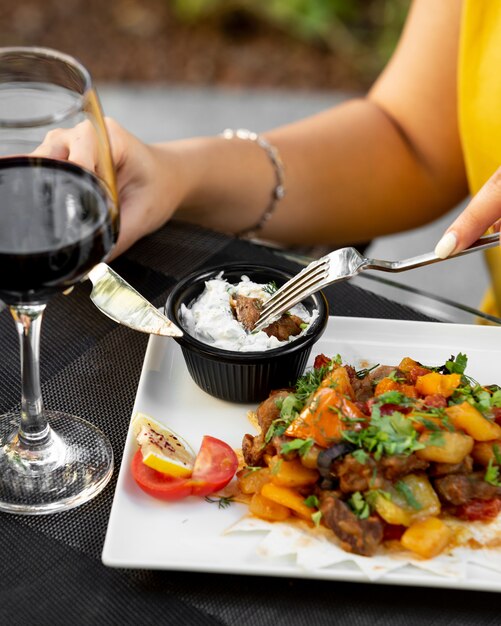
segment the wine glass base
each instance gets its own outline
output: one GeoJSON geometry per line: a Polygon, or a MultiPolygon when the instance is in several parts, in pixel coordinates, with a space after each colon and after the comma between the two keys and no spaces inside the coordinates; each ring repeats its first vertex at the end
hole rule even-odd
{"type": "Polygon", "coordinates": [[[24,450],[16,434],[20,420],[18,414],[10,413],[0,416],[0,511],[31,515],[51,513],[70,509],[86,502],[102,491],[111,478],[113,470],[113,452],[110,442],[102,432],[90,423],[80,418],[57,411],[44,411],[51,430],[49,442],[38,450],[24,450]]]}

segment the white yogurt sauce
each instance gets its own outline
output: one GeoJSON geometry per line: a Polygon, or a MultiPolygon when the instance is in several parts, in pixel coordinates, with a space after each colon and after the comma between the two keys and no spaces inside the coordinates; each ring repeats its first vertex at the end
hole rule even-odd
{"type": "Polygon", "coordinates": [[[188,307],[182,304],[180,308],[180,316],[182,324],[188,333],[200,341],[221,349],[244,352],[249,351],[262,351],[285,345],[304,335],[318,314],[317,309],[310,314],[304,306],[300,304],[293,307],[289,312],[300,317],[307,326],[303,329],[299,335],[291,336],[288,340],[282,341],[273,336],[269,337],[264,331],[254,333],[246,331],[242,325],[235,317],[230,302],[231,297],[239,295],[266,300],[271,296],[263,289],[266,285],[254,283],[245,275],[241,277],[241,282],[235,285],[222,278],[223,271],[214,279],[206,281],[203,293],[188,307]]]}

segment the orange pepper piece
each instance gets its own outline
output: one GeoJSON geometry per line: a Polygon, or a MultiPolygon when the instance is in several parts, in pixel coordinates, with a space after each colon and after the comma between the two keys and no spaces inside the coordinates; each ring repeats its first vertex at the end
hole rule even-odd
{"type": "Polygon", "coordinates": [[[447,397],[451,396],[455,389],[460,385],[461,379],[461,375],[456,373],[448,374],[441,374],[437,372],[432,372],[418,377],[415,385],[418,392],[424,396],[438,394],[447,397]]]}
{"type": "Polygon", "coordinates": [[[343,430],[358,430],[362,428],[362,422],[352,420],[366,420],[367,416],[348,398],[335,389],[328,387],[318,388],[310,402],[290,425],[285,432],[286,436],[305,439],[311,438],[320,446],[326,448],[341,439],[343,430]]]}
{"type": "Polygon", "coordinates": [[[376,386],[374,392],[374,396],[379,396],[383,394],[391,391],[395,391],[399,392],[408,397],[417,398],[418,395],[416,389],[413,385],[410,385],[396,381],[387,377],[380,380],[376,386]]]}
{"type": "Polygon", "coordinates": [[[348,396],[352,400],[356,399],[347,370],[344,366],[339,366],[334,369],[325,376],[320,385],[320,387],[331,387],[335,389],[340,393],[348,396]]]}

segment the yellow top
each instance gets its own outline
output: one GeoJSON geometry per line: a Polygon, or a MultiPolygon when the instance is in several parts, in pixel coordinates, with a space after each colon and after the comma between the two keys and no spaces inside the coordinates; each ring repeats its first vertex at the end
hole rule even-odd
{"type": "MultiPolygon", "coordinates": [[[[459,126],[470,192],[475,194],[501,164],[501,0],[464,0],[459,59],[458,95],[459,101],[459,126]]],[[[484,301],[484,309],[496,316],[501,309],[501,252],[498,247],[485,252],[492,279],[492,288],[484,301]]]]}

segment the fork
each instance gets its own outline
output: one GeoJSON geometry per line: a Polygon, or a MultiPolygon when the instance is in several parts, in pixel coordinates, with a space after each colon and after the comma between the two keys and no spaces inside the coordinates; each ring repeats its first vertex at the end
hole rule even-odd
{"type": "Polygon", "coordinates": [[[398,261],[381,260],[365,257],[353,247],[347,247],[336,250],[311,263],[281,287],[264,303],[257,323],[252,332],[260,331],[296,304],[300,302],[310,295],[331,284],[354,277],[362,271],[367,270],[377,270],[389,272],[401,272],[465,255],[475,251],[485,250],[500,244],[500,234],[496,232],[482,237],[463,250],[445,259],[440,258],[433,252],[398,261]]]}

